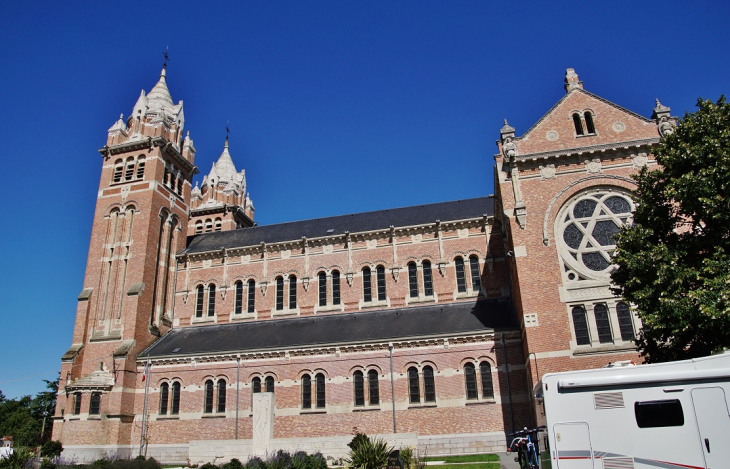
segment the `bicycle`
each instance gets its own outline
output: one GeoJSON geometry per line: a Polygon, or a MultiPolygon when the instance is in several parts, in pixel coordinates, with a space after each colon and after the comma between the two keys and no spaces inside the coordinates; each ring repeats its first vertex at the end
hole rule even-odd
{"type": "Polygon", "coordinates": [[[514,460],[519,463],[521,469],[539,469],[539,457],[540,453],[538,444],[533,443],[532,438],[533,433],[536,437],[534,441],[538,441],[537,436],[538,432],[545,429],[545,425],[529,430],[526,427],[521,431],[509,435],[515,437],[511,443],[507,451],[517,453],[517,458],[514,460]]]}

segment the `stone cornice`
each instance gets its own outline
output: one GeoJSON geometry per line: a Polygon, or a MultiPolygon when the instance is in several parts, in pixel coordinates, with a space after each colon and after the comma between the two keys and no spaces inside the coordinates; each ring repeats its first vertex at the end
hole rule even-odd
{"type": "MultiPolygon", "coordinates": [[[[277,359],[289,361],[293,357],[309,357],[327,355],[339,356],[343,353],[362,353],[380,351],[387,351],[392,343],[393,350],[402,350],[426,347],[441,347],[446,348],[457,345],[494,342],[503,336],[508,340],[520,341],[520,333],[516,330],[482,332],[469,334],[426,337],[418,337],[394,340],[390,342],[379,341],[366,343],[336,343],[290,349],[255,350],[244,352],[231,351],[217,354],[177,356],[166,356],[150,359],[150,363],[154,366],[179,365],[192,365],[200,363],[215,363],[236,361],[239,357],[243,361],[277,359]]],[[[137,365],[143,367],[147,360],[146,356],[137,360],[137,365]]]]}
{"type": "MultiPolygon", "coordinates": [[[[418,225],[388,228],[363,232],[338,234],[337,235],[284,241],[273,243],[265,243],[226,249],[227,255],[232,256],[261,253],[263,248],[270,252],[275,252],[297,248],[304,248],[304,243],[311,247],[339,244],[345,245],[349,242],[359,242],[376,239],[389,239],[393,236],[405,236],[429,233],[434,233],[438,230],[443,231],[485,226],[485,215],[479,217],[442,222],[437,220],[433,223],[418,225]]],[[[189,253],[183,252],[177,255],[178,262],[186,258],[192,261],[222,257],[223,249],[219,249],[212,251],[189,253]]],[[[494,220],[494,216],[486,216],[486,225],[491,225],[494,220]]]]}
{"type": "MultiPolygon", "coordinates": [[[[652,138],[588,146],[571,148],[551,151],[516,155],[513,159],[512,157],[513,162],[518,164],[524,162],[542,160],[576,155],[580,156],[586,154],[603,153],[607,151],[622,150],[626,150],[633,148],[650,147],[660,142],[660,137],[652,138]]],[[[502,155],[498,154],[494,157],[499,157],[502,155]]],[[[505,161],[510,162],[506,157],[505,161]]]]}

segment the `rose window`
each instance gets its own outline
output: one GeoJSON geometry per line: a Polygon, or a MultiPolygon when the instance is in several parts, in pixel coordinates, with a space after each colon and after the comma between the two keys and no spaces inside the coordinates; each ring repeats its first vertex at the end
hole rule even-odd
{"type": "Polygon", "coordinates": [[[586,278],[606,278],[611,269],[611,254],[615,248],[614,237],[619,231],[621,226],[632,222],[633,203],[628,195],[616,192],[601,191],[582,195],[567,204],[560,215],[556,233],[561,245],[567,280],[575,281],[586,278]]]}

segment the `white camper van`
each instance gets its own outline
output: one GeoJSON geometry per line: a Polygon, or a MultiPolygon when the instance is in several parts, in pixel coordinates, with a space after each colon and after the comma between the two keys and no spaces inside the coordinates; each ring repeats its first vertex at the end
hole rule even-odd
{"type": "Polygon", "coordinates": [[[546,374],[541,381],[546,415],[550,457],[553,469],[627,469],[631,468],[672,469],[704,468],[713,469],[730,468],[730,414],[727,407],[730,394],[730,353],[703,358],[659,364],[620,367],[546,374]]]}

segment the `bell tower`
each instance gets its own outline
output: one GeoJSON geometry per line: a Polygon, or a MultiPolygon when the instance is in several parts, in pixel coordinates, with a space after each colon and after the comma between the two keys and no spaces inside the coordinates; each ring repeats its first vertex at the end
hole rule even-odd
{"type": "Polygon", "coordinates": [[[61,383],[54,427],[54,439],[60,439],[65,445],[88,444],[96,445],[131,444],[136,403],[134,390],[138,379],[135,362],[136,355],[151,344],[172,325],[173,316],[173,279],[175,266],[174,255],[185,247],[192,178],[197,171],[194,165],[195,149],[188,133],[183,139],[184,118],[183,103],[174,104],[167,85],[164,67],[158,81],[148,94],[142,91],[127,120],[121,116],[108,131],[106,145],[100,149],[102,168],[83,288],[79,296],[72,345],[62,358],[61,383]],[[100,419],[104,429],[89,431],[88,420],[100,419]]]}

